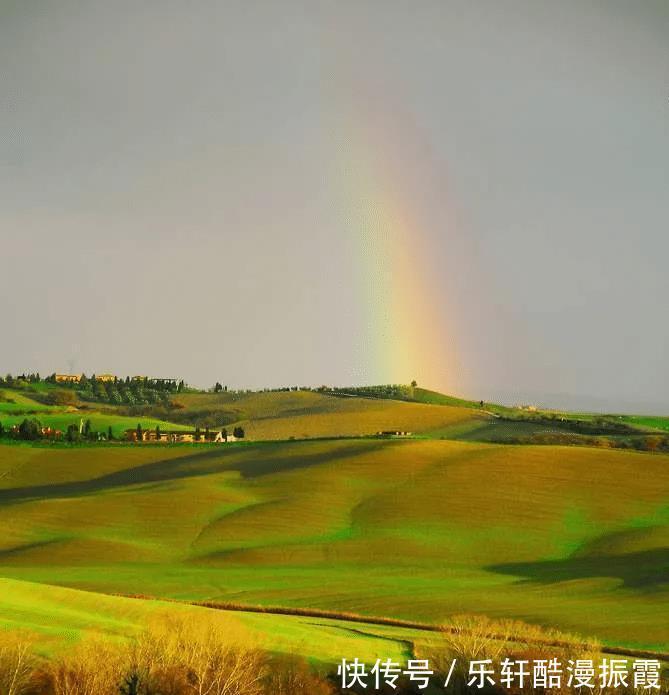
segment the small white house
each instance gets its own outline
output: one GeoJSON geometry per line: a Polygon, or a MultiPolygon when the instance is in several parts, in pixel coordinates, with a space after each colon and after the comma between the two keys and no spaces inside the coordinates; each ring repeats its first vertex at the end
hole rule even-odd
{"type": "Polygon", "coordinates": [[[217,443],[227,442],[227,443],[239,441],[238,438],[233,435],[228,433],[226,437],[223,435],[222,431],[218,431],[213,441],[217,443]]]}

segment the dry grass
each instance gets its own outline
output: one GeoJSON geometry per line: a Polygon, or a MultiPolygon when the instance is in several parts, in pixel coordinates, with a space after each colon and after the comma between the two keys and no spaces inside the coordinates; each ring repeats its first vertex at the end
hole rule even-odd
{"type": "MultiPolygon", "coordinates": [[[[594,664],[598,664],[602,658],[601,646],[595,641],[515,620],[493,620],[485,616],[473,615],[457,615],[452,618],[448,625],[443,626],[440,638],[415,646],[415,652],[423,658],[428,658],[437,673],[447,674],[454,660],[455,664],[449,688],[451,692],[460,693],[481,692],[477,687],[467,685],[470,679],[469,662],[490,659],[499,673],[499,666],[503,659],[525,660],[531,665],[537,660],[559,659],[562,664],[568,664],[569,660],[592,659],[594,664]]],[[[522,693],[535,693],[539,695],[546,691],[542,688],[534,689],[529,678],[522,690],[518,687],[504,688],[499,684],[487,690],[514,695],[522,693]]],[[[566,674],[560,687],[549,690],[555,695],[581,692],[567,685],[566,674]]],[[[587,691],[593,695],[599,695],[607,691],[596,684],[594,689],[587,691]]],[[[619,688],[616,695],[626,695],[619,688]]]]}
{"type": "Polygon", "coordinates": [[[0,639],[0,695],[271,695],[329,695],[332,691],[326,681],[313,673],[305,661],[295,657],[270,657],[266,652],[250,643],[247,636],[230,629],[227,623],[198,621],[189,616],[159,620],[130,642],[116,642],[99,638],[88,638],[54,660],[40,663],[33,655],[32,644],[29,640],[7,634],[0,639]]]}
{"type": "Polygon", "coordinates": [[[93,639],[82,642],[72,649],[69,653],[50,663],[46,664],[36,673],[31,691],[37,695],[118,695],[120,683],[126,666],[125,658],[125,647],[97,639],[93,639]]]}
{"type": "MultiPolygon", "coordinates": [[[[32,655],[31,640],[6,634],[0,637],[0,695],[332,695],[342,692],[326,678],[314,672],[305,659],[292,655],[270,655],[248,641],[248,635],[228,623],[194,620],[192,615],[159,619],[130,643],[90,637],[56,660],[39,663],[32,655]]],[[[560,686],[548,690],[532,687],[529,675],[524,687],[500,685],[499,669],[502,659],[523,660],[531,666],[536,660],[558,659],[565,667],[571,660],[588,659],[597,667],[604,657],[598,644],[580,638],[516,621],[494,621],[484,616],[463,615],[454,617],[437,636],[413,643],[414,658],[428,659],[436,675],[429,692],[505,694],[510,695],[533,694],[574,695],[582,691],[568,683],[566,669],[560,686]],[[481,691],[475,685],[469,686],[469,662],[491,658],[498,683],[481,691]],[[442,687],[453,660],[457,662],[448,688],[442,687]]],[[[642,695],[629,687],[604,688],[595,675],[590,695],[642,695]]],[[[418,693],[406,679],[400,679],[398,690],[381,692],[418,693]]]]}
{"type": "Polygon", "coordinates": [[[36,667],[36,660],[33,654],[31,641],[29,637],[13,634],[0,634],[0,695],[21,695],[26,692],[31,680],[32,675],[36,667]]]}

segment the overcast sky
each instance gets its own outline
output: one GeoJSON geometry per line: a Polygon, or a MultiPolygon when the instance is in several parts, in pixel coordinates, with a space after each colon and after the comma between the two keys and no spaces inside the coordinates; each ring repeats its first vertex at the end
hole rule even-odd
{"type": "Polygon", "coordinates": [[[0,282],[3,315],[0,331],[0,371],[93,371],[181,377],[203,387],[219,380],[232,386],[408,381],[416,375],[434,375],[432,385],[475,397],[582,407],[669,411],[669,272],[669,4],[664,0],[643,2],[427,1],[282,2],[3,0],[0,4],[0,282]],[[382,343],[369,342],[369,297],[361,288],[361,273],[374,274],[374,247],[361,262],[356,217],[348,208],[358,166],[373,189],[376,177],[392,182],[390,201],[406,211],[411,236],[402,239],[407,261],[425,267],[423,295],[416,298],[449,342],[439,366],[419,364],[407,374],[377,368],[382,343]]]}

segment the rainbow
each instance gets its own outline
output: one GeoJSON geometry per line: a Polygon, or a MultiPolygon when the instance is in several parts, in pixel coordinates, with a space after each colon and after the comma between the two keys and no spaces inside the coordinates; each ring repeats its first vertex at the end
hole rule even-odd
{"type": "MultiPolygon", "coordinates": [[[[429,255],[429,242],[420,208],[420,193],[405,171],[413,165],[420,167],[430,163],[428,149],[420,146],[415,127],[408,118],[398,119],[399,109],[392,109],[393,118],[380,118],[376,113],[353,119],[356,127],[349,126],[337,144],[337,166],[344,193],[344,224],[354,249],[357,280],[363,300],[363,328],[358,347],[357,364],[361,366],[358,381],[368,383],[408,383],[415,378],[422,385],[452,392],[459,389],[458,364],[448,298],[443,296],[437,274],[429,255]],[[361,123],[375,124],[363,129],[361,123]]],[[[443,220],[446,232],[453,220],[443,220]]],[[[387,99],[383,105],[388,112],[387,99]]]]}

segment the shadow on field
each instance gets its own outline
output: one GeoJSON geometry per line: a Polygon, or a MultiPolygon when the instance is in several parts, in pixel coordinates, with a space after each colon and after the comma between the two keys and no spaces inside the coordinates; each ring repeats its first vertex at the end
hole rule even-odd
{"type": "Polygon", "coordinates": [[[548,584],[578,579],[613,578],[622,581],[624,587],[633,589],[650,591],[669,588],[669,547],[649,550],[626,554],[571,557],[563,560],[545,561],[530,563],[508,563],[489,566],[486,569],[497,573],[522,577],[521,581],[548,584]]]}
{"type": "Polygon", "coordinates": [[[33,542],[1,550],[0,551],[0,561],[3,565],[7,560],[11,560],[15,557],[19,557],[25,553],[33,550],[37,550],[51,546],[60,544],[64,539],[62,538],[54,538],[48,540],[33,542]]]}
{"type": "Polygon", "coordinates": [[[314,466],[343,458],[349,458],[373,451],[383,446],[383,442],[359,441],[342,443],[338,442],[325,447],[323,442],[280,443],[270,447],[266,444],[222,451],[218,449],[199,452],[181,457],[157,461],[87,480],[4,489],[0,490],[0,504],[36,498],[67,497],[96,492],[110,488],[168,481],[183,478],[201,476],[235,470],[247,479],[314,466]]]}

